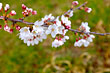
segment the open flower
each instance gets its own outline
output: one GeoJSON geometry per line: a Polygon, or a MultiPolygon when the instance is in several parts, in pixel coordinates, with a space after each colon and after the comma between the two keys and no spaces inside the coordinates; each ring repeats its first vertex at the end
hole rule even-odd
{"type": "Polygon", "coordinates": [[[84,39],[82,39],[80,40],[75,42],[74,46],[77,47],[75,46],[80,47],[81,47],[83,44],[85,48],[86,47],[89,45],[89,42],[84,39]]]}
{"type": "Polygon", "coordinates": [[[16,13],[13,9],[10,13],[11,17],[12,16],[16,15],[16,13]]]}
{"type": "Polygon", "coordinates": [[[47,32],[46,30],[46,34],[51,34],[51,35],[54,39],[55,37],[58,33],[58,27],[54,24],[49,26],[47,32]]]}
{"type": "Polygon", "coordinates": [[[68,20],[68,17],[65,17],[63,14],[61,17],[61,21],[63,25],[64,25],[66,29],[70,29],[71,27],[71,21],[68,20]]]}
{"type": "Polygon", "coordinates": [[[92,42],[93,41],[93,37],[94,38],[96,37],[93,35],[89,35],[89,37],[87,39],[88,42],[92,42]]]}
{"type": "Polygon", "coordinates": [[[42,21],[36,21],[33,26],[33,30],[36,30],[38,32],[44,31],[43,27],[41,26],[45,23],[42,21]]]}
{"type": "Polygon", "coordinates": [[[0,11],[2,8],[2,3],[0,3],[0,11]]]}
{"type": "Polygon", "coordinates": [[[10,32],[10,27],[6,24],[4,27],[4,29],[5,31],[10,32]]]}
{"type": "Polygon", "coordinates": [[[4,8],[6,13],[8,11],[10,7],[9,4],[6,4],[6,5],[4,8]]]}
{"type": "Polygon", "coordinates": [[[73,11],[74,10],[70,11],[69,16],[70,17],[74,16],[73,15],[73,11]]]}
{"type": "Polygon", "coordinates": [[[64,44],[62,40],[59,40],[55,39],[52,43],[52,47],[55,47],[56,48],[63,45],[64,44]]]}
{"type": "Polygon", "coordinates": [[[54,20],[55,17],[51,15],[53,14],[48,14],[50,15],[45,15],[44,19],[43,17],[42,20],[44,22],[45,22],[49,20],[54,20]]]}
{"type": "Polygon", "coordinates": [[[75,6],[77,6],[79,4],[78,1],[74,1],[71,3],[75,6]]]}
{"type": "Polygon", "coordinates": [[[90,8],[86,7],[85,10],[85,11],[89,13],[93,10],[90,8]]]}
{"type": "Polygon", "coordinates": [[[80,27],[80,30],[86,32],[90,32],[90,27],[89,27],[87,22],[84,23],[83,21],[80,27]]]}

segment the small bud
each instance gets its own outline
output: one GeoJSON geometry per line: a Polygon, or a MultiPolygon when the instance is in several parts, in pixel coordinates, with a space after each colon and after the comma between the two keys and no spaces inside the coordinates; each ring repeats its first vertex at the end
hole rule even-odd
{"type": "Polygon", "coordinates": [[[8,32],[9,32],[10,28],[7,24],[5,25],[4,26],[4,30],[8,32]]]}
{"type": "Polygon", "coordinates": [[[20,30],[21,27],[17,25],[16,28],[16,30],[20,30]]]}
{"type": "Polygon", "coordinates": [[[77,6],[79,4],[78,1],[74,1],[71,3],[75,6],[77,6]]]}
{"type": "Polygon", "coordinates": [[[32,11],[32,15],[36,15],[37,13],[37,11],[32,11]]]}
{"type": "Polygon", "coordinates": [[[13,33],[13,29],[10,29],[9,33],[13,33]]]}
{"type": "Polygon", "coordinates": [[[0,29],[2,29],[2,25],[0,25],[0,29]]]}
{"type": "Polygon", "coordinates": [[[90,37],[89,33],[87,36],[88,37],[90,37]]]}
{"type": "Polygon", "coordinates": [[[16,13],[13,9],[10,13],[11,17],[12,16],[16,15],[16,13]]]}
{"type": "Polygon", "coordinates": [[[79,41],[77,37],[76,40],[77,43],[79,41]]]}
{"type": "Polygon", "coordinates": [[[65,26],[66,29],[70,29],[70,27],[69,26],[65,26]]]}
{"type": "Polygon", "coordinates": [[[80,40],[81,40],[80,36],[79,39],[80,40]]]}
{"type": "Polygon", "coordinates": [[[89,13],[93,10],[91,8],[86,7],[85,9],[86,10],[84,11],[89,13]]]}
{"type": "Polygon", "coordinates": [[[55,38],[58,40],[58,37],[55,38]]]}
{"type": "Polygon", "coordinates": [[[25,10],[26,10],[26,7],[23,3],[22,5],[22,9],[25,10]]]}
{"type": "Polygon", "coordinates": [[[6,13],[8,11],[10,7],[9,4],[6,4],[6,5],[4,8],[6,13]]]}
{"type": "Polygon", "coordinates": [[[2,3],[0,3],[0,12],[2,9],[2,3]]]}
{"type": "Polygon", "coordinates": [[[32,8],[27,8],[26,10],[30,12],[34,11],[33,10],[32,8]]]}
{"type": "Polygon", "coordinates": [[[87,36],[84,36],[84,39],[87,39],[87,36]]]}
{"type": "Polygon", "coordinates": [[[56,24],[56,21],[53,21],[54,24],[56,24]]]}

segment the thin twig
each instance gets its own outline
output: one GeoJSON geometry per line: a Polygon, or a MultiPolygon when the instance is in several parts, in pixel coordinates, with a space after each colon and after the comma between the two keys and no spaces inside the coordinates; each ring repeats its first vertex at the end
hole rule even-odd
{"type": "MultiPolygon", "coordinates": [[[[0,16],[0,19],[4,19],[14,22],[12,23],[17,23],[18,22],[23,23],[29,25],[34,25],[34,23],[25,21],[23,20],[17,19],[7,18],[3,16],[0,16]]],[[[110,33],[102,33],[90,32],[85,32],[77,30],[72,29],[68,29],[73,32],[78,33],[91,34],[99,35],[103,36],[106,35],[110,35],[110,33]]],[[[79,9],[87,4],[87,2],[84,3],[78,7],[73,10],[75,10],[79,9]]],[[[63,14],[66,15],[71,11],[74,9],[72,8],[65,13],[63,14]]],[[[44,24],[44,27],[48,27],[49,26],[44,24]]],[[[49,21],[52,22],[54,21],[49,21]]]]}

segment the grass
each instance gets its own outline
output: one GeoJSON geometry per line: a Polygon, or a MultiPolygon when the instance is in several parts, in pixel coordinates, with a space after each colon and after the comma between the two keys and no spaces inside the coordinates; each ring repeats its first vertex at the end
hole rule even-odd
{"type": "MultiPolygon", "coordinates": [[[[74,47],[74,36],[72,32],[68,32],[70,33],[66,34],[70,36],[70,40],[67,41],[62,47],[56,48],[52,48],[50,42],[51,44],[52,40],[50,36],[49,36],[47,40],[44,40],[44,42],[39,44],[40,45],[31,46],[29,47],[20,40],[17,35],[18,33],[18,31],[14,31],[13,35],[6,32],[3,29],[1,30],[0,31],[0,73],[43,73],[44,70],[45,72],[46,73],[58,73],[56,72],[63,73],[77,73],[75,72],[84,73],[95,73],[100,72],[98,73],[110,72],[106,71],[106,69],[110,69],[110,62],[109,64],[110,56],[110,36],[96,36],[93,43],[88,47],[86,48],[82,47],[80,48],[74,47]],[[59,68],[63,68],[66,70],[62,71],[58,70],[54,67],[53,63],[54,63],[53,57],[54,59],[57,55],[55,62],[59,68]]],[[[110,1],[108,0],[88,0],[88,6],[92,8],[93,9],[92,13],[89,14],[84,12],[85,11],[77,11],[75,12],[73,17],[70,19],[72,22],[72,28],[76,29],[79,25],[80,27],[81,22],[85,21],[89,22],[89,26],[91,27],[91,31],[102,32],[110,32],[110,20],[109,22],[110,16],[110,1]]],[[[53,13],[52,14],[55,16],[60,15],[69,9],[71,5],[72,0],[0,0],[0,1],[4,6],[6,3],[10,4],[10,10],[14,10],[13,9],[17,12],[17,15],[11,18],[18,18],[22,17],[21,11],[21,4],[23,3],[27,6],[33,8],[33,9],[38,11],[38,15],[34,16],[31,16],[25,19],[25,21],[34,22],[37,20],[39,20],[47,14],[53,13]]],[[[81,4],[85,2],[87,0],[78,0],[80,3],[81,4]]],[[[2,20],[0,20],[0,24],[4,25],[4,24],[2,20]]],[[[24,25],[26,24],[17,23],[20,25],[24,25]]],[[[9,22],[11,26],[11,24],[13,23],[9,22]]]]}

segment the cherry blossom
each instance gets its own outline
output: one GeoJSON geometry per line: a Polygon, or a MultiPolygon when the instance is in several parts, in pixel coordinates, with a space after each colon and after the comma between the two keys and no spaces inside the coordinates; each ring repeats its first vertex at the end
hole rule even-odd
{"type": "Polygon", "coordinates": [[[71,3],[75,6],[77,6],[79,4],[78,1],[74,1],[71,3]]]}
{"type": "Polygon", "coordinates": [[[89,45],[89,42],[84,39],[82,39],[80,40],[75,42],[74,46],[77,47],[81,47],[83,44],[85,48],[86,47],[89,45]]]}
{"type": "Polygon", "coordinates": [[[54,39],[55,37],[58,33],[58,27],[54,24],[49,26],[47,32],[46,30],[46,34],[51,34],[51,35],[54,39]]]}
{"type": "Polygon", "coordinates": [[[48,22],[46,21],[54,20],[55,17],[51,15],[53,14],[48,14],[50,15],[45,15],[44,19],[43,17],[42,20],[44,22],[48,22]]]}
{"type": "MultiPolygon", "coordinates": [[[[51,35],[54,40],[52,43],[52,47],[55,47],[56,48],[63,45],[68,39],[69,41],[69,36],[65,34],[69,31],[73,31],[75,34],[77,38],[76,37],[76,42],[74,44],[75,47],[79,47],[83,46],[86,47],[92,42],[95,37],[96,36],[89,34],[91,33],[90,31],[90,27],[88,26],[88,22],[82,22],[78,29],[74,30],[75,29],[71,29],[71,21],[68,19],[73,16],[73,12],[76,10],[74,9],[73,8],[79,4],[78,1],[73,1],[72,4],[71,9],[66,12],[60,16],[58,16],[54,17],[52,14],[46,15],[42,18],[40,19],[42,20],[37,20],[33,23],[24,21],[24,19],[28,16],[32,15],[36,15],[37,13],[38,12],[32,9],[33,8],[28,8],[26,5],[22,4],[22,11],[23,17],[18,19],[13,19],[8,17],[10,17],[16,15],[16,13],[13,9],[8,15],[8,12],[6,11],[8,11],[10,7],[9,4],[6,4],[4,8],[5,12],[4,12],[2,7],[2,3],[0,3],[0,12],[2,12],[3,16],[0,16],[0,19],[3,19],[5,23],[4,28],[4,30],[10,33],[13,33],[13,28],[17,28],[15,29],[19,31],[19,35],[18,33],[20,39],[23,40],[24,43],[28,45],[26,46],[36,45],[40,43],[40,42],[44,42],[42,41],[48,38],[47,37],[50,33],[51,35]],[[27,26],[23,27],[22,27],[18,24],[16,23],[19,22],[23,23],[28,24],[27,26]],[[11,27],[8,26],[8,22],[7,21],[9,20],[13,22],[13,26],[11,27]],[[79,35],[76,35],[77,34],[79,35]]],[[[77,8],[76,9],[80,9],[80,7],[86,8],[85,9],[85,11],[89,13],[93,10],[92,9],[87,7],[85,7],[86,2],[85,4],[84,2],[84,4],[80,6],[77,8]]],[[[0,29],[2,29],[2,25],[0,25],[0,29]]]]}
{"type": "Polygon", "coordinates": [[[4,29],[5,31],[10,32],[10,27],[6,24],[4,27],[4,29]]]}
{"type": "Polygon", "coordinates": [[[61,17],[61,21],[63,25],[64,25],[66,29],[70,29],[71,27],[71,21],[67,19],[69,18],[67,16],[66,18],[63,14],[61,17]]]}
{"type": "Polygon", "coordinates": [[[88,22],[82,22],[81,27],[80,25],[80,30],[86,32],[90,32],[90,27],[88,26],[88,22]]]}
{"type": "Polygon", "coordinates": [[[4,7],[5,12],[7,12],[8,11],[10,7],[9,4],[5,4],[7,5],[4,7]]]}
{"type": "Polygon", "coordinates": [[[10,13],[11,17],[12,16],[16,15],[16,13],[13,9],[10,13]]]}
{"type": "Polygon", "coordinates": [[[2,25],[0,25],[0,29],[2,29],[2,25]]]}
{"type": "Polygon", "coordinates": [[[23,12],[21,13],[25,16],[24,17],[31,15],[29,14],[36,15],[37,13],[38,12],[32,9],[33,8],[28,8],[26,5],[22,4],[22,8],[23,12]]]}
{"type": "Polygon", "coordinates": [[[33,26],[33,30],[37,30],[35,31],[39,32],[44,30],[42,26],[44,23],[43,21],[36,21],[33,26]]]}
{"type": "Polygon", "coordinates": [[[62,40],[59,40],[55,39],[52,43],[52,47],[55,47],[56,48],[63,45],[64,44],[62,40]]]}
{"type": "Polygon", "coordinates": [[[0,3],[0,11],[2,8],[2,3],[0,3]]]}
{"type": "Polygon", "coordinates": [[[69,16],[70,17],[74,16],[73,15],[73,11],[74,10],[70,11],[69,16]]]}
{"type": "Polygon", "coordinates": [[[89,13],[93,10],[90,8],[86,7],[85,10],[85,11],[89,13]]]}

